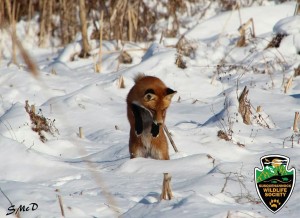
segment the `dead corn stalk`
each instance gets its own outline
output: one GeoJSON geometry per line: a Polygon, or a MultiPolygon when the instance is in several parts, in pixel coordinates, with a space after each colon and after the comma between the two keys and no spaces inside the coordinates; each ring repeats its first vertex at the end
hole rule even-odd
{"type": "Polygon", "coordinates": [[[295,8],[294,15],[295,16],[300,14],[300,0],[297,0],[297,3],[295,8]]]}
{"type": "Polygon", "coordinates": [[[293,74],[288,80],[284,87],[284,93],[286,94],[292,85],[293,79],[293,74]]]}
{"type": "Polygon", "coordinates": [[[293,131],[295,132],[299,132],[298,125],[299,116],[299,112],[295,112],[294,122],[293,127],[293,131]]]}
{"type": "Polygon", "coordinates": [[[83,127],[79,127],[79,136],[80,138],[84,138],[83,127]]]}
{"type": "Polygon", "coordinates": [[[5,4],[6,8],[9,19],[9,22],[11,26],[11,30],[9,30],[10,34],[11,34],[12,42],[12,58],[11,63],[16,65],[18,66],[16,54],[16,50],[17,46],[15,40],[13,40],[17,37],[16,30],[16,13],[17,15],[16,6],[16,0],[15,0],[12,2],[13,4],[11,5],[11,1],[7,0],[5,2],[5,4]]]}
{"type": "MultiPolygon", "coordinates": [[[[57,197],[60,210],[62,218],[63,217],[65,217],[65,213],[63,204],[62,199],[60,195],[61,194],[57,194],[57,197]]],[[[54,190],[59,193],[60,192],[59,189],[54,190]]]]}
{"type": "Polygon", "coordinates": [[[103,31],[103,26],[104,24],[103,19],[104,11],[101,11],[100,20],[100,31],[99,35],[100,33],[99,44],[100,42],[99,48],[98,63],[96,63],[95,71],[98,73],[100,73],[102,69],[102,47],[103,31]]]}
{"type": "Polygon", "coordinates": [[[125,88],[125,84],[123,76],[121,75],[118,80],[118,88],[121,89],[125,88]]]}
{"type": "Polygon", "coordinates": [[[250,125],[251,123],[250,114],[251,116],[251,106],[249,100],[247,98],[249,91],[249,89],[245,86],[239,98],[238,99],[239,103],[239,107],[238,111],[241,115],[245,124],[250,125]]]}
{"type": "Polygon", "coordinates": [[[168,129],[166,125],[164,125],[164,130],[169,140],[173,147],[175,152],[176,152],[177,154],[178,150],[176,146],[175,143],[172,138],[171,134],[168,129]]]}
{"type": "Polygon", "coordinates": [[[243,47],[246,46],[246,31],[250,25],[251,23],[252,25],[252,30],[250,27],[250,34],[252,38],[255,38],[255,34],[254,23],[252,18],[250,18],[247,22],[241,25],[238,30],[241,36],[240,37],[237,43],[238,48],[239,47],[243,47]]]}
{"type": "Polygon", "coordinates": [[[85,1],[83,0],[79,0],[79,11],[81,26],[82,39],[83,47],[81,54],[82,57],[85,58],[89,56],[90,47],[88,42],[87,29],[86,12],[85,1]]]}
{"type": "Polygon", "coordinates": [[[161,200],[171,200],[173,198],[173,194],[172,193],[170,184],[171,180],[171,175],[168,173],[164,173],[163,183],[161,196],[160,197],[161,200]]]}
{"type": "Polygon", "coordinates": [[[128,11],[128,16],[129,28],[128,33],[129,37],[129,41],[134,41],[134,40],[133,36],[137,34],[134,34],[134,30],[136,33],[137,31],[138,20],[136,12],[133,7],[129,7],[127,13],[128,11]]]}

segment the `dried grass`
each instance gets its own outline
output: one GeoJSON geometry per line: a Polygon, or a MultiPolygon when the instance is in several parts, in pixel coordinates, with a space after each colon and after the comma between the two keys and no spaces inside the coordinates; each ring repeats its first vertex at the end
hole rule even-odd
{"type": "Polygon", "coordinates": [[[118,59],[119,61],[119,63],[126,64],[131,64],[132,62],[132,58],[129,54],[129,53],[123,50],[122,52],[121,50],[121,52],[118,59]]]}
{"type": "Polygon", "coordinates": [[[237,47],[245,47],[247,44],[247,36],[249,39],[249,35],[250,35],[251,38],[255,38],[255,31],[254,22],[252,18],[250,18],[247,22],[241,25],[238,30],[241,36],[237,42],[237,47]],[[246,33],[249,32],[251,33],[249,34],[246,33]],[[249,27],[251,24],[251,28],[249,27]]]}
{"type": "MultiPolygon", "coordinates": [[[[156,32],[161,31],[160,27],[154,27],[158,20],[163,19],[167,21],[171,20],[170,28],[166,30],[165,36],[169,37],[177,36],[180,27],[186,24],[180,21],[178,14],[187,13],[189,10],[194,11],[194,14],[201,11],[200,5],[204,4],[193,0],[170,0],[166,2],[161,2],[161,6],[165,9],[163,12],[157,10],[157,7],[152,7],[140,0],[128,0],[86,1],[80,0],[78,6],[78,1],[66,0],[61,0],[57,1],[51,0],[43,0],[37,1],[29,0],[25,1],[9,0],[5,0],[0,2],[0,26],[4,23],[12,23],[13,2],[16,2],[15,7],[16,11],[14,20],[19,21],[20,19],[31,20],[34,14],[40,14],[39,25],[40,31],[38,35],[41,46],[45,45],[46,37],[59,36],[61,40],[61,45],[63,46],[71,42],[75,39],[77,33],[81,28],[81,23],[89,25],[94,24],[95,30],[91,36],[86,36],[95,39],[99,39],[99,31],[96,24],[100,20],[101,12],[103,15],[103,40],[119,40],[123,42],[128,41],[146,41],[154,39],[156,32]],[[86,10],[86,16],[79,16],[86,19],[86,23],[79,20],[78,15],[82,14],[83,2],[86,10]],[[54,18],[61,17],[57,23],[54,18]]],[[[87,50],[82,53],[83,57],[87,52],[87,50]]]]}
{"type": "Polygon", "coordinates": [[[287,36],[286,34],[277,34],[271,41],[271,43],[270,41],[265,49],[272,48],[279,48],[281,42],[283,38],[287,36]]]}
{"type": "Polygon", "coordinates": [[[50,133],[52,135],[59,134],[59,132],[57,128],[56,128],[54,124],[55,120],[56,119],[52,120],[44,117],[41,113],[41,109],[39,112],[40,114],[37,114],[35,110],[35,106],[33,105],[30,106],[28,102],[28,100],[26,100],[25,103],[25,109],[28,114],[29,114],[31,122],[32,122],[32,130],[35,132],[37,132],[42,142],[46,142],[47,140],[47,139],[44,134],[46,131],[46,133],[50,133]]]}
{"type": "Polygon", "coordinates": [[[239,107],[238,111],[241,115],[245,124],[250,125],[251,123],[250,114],[251,116],[251,107],[250,102],[247,97],[248,97],[249,89],[245,86],[240,96],[239,97],[238,102],[239,100],[239,107]]]}
{"type": "Polygon", "coordinates": [[[178,67],[179,68],[183,69],[187,68],[186,62],[183,60],[182,55],[178,54],[176,58],[175,63],[178,67]]]}
{"type": "Polygon", "coordinates": [[[162,200],[170,200],[174,197],[173,196],[170,183],[171,182],[171,178],[172,178],[170,174],[168,173],[164,173],[163,183],[162,188],[162,192],[160,198],[162,200]]]}
{"type": "Polygon", "coordinates": [[[178,41],[175,47],[176,47],[178,53],[191,58],[195,57],[195,53],[197,48],[197,44],[195,43],[193,43],[185,38],[183,35],[178,41]]]}
{"type": "Polygon", "coordinates": [[[221,139],[225,140],[226,141],[231,141],[232,137],[233,136],[227,133],[222,130],[220,130],[217,132],[217,136],[221,139]]]}
{"type": "Polygon", "coordinates": [[[286,94],[290,88],[291,88],[294,76],[293,75],[289,77],[291,78],[289,78],[284,86],[284,93],[286,94]]]}
{"type": "Polygon", "coordinates": [[[125,88],[125,84],[123,76],[120,76],[118,80],[118,88],[122,89],[125,88]]]}
{"type": "Polygon", "coordinates": [[[300,66],[299,64],[297,68],[294,68],[294,77],[296,77],[300,75],[300,66]]]}

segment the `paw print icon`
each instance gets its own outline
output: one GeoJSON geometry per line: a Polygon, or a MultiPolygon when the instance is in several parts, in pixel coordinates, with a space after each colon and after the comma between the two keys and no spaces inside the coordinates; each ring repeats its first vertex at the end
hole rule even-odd
{"type": "Polygon", "coordinates": [[[278,208],[281,204],[279,200],[277,199],[272,199],[269,203],[270,207],[274,208],[278,208]]]}

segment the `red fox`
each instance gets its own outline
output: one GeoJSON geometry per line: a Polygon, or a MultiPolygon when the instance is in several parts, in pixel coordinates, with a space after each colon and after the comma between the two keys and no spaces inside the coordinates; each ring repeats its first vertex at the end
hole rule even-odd
{"type": "Polygon", "coordinates": [[[152,76],[138,75],[135,79],[135,84],[128,93],[127,100],[127,114],[130,126],[129,150],[131,159],[137,157],[148,157],[156,159],[169,160],[168,145],[166,137],[163,128],[167,110],[176,91],[169,88],[158,78],[152,76]]]}

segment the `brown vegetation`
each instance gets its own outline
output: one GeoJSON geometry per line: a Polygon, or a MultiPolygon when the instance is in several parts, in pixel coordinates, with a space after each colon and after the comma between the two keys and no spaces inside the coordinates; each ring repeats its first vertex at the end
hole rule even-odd
{"type": "Polygon", "coordinates": [[[279,48],[281,42],[283,38],[287,36],[286,34],[279,34],[275,35],[273,39],[269,42],[266,48],[266,49],[271,48],[279,48]]]}
{"type": "Polygon", "coordinates": [[[250,125],[251,123],[250,114],[251,116],[251,109],[250,100],[249,102],[248,97],[249,89],[245,86],[240,96],[239,97],[238,102],[239,100],[239,108],[238,110],[242,117],[245,124],[250,125]]]}
{"type": "Polygon", "coordinates": [[[160,198],[160,200],[171,200],[173,198],[173,194],[171,188],[170,181],[171,183],[171,178],[172,178],[170,174],[168,173],[164,173],[163,183],[162,188],[162,192],[160,198]]]}
{"type": "MultiPolygon", "coordinates": [[[[28,114],[29,114],[31,122],[32,122],[32,129],[33,131],[38,133],[39,136],[41,141],[43,142],[47,141],[47,139],[44,134],[45,132],[54,135],[54,133],[58,133],[58,129],[56,128],[54,124],[55,120],[51,120],[47,118],[45,118],[42,114],[36,113],[35,106],[33,105],[30,106],[27,100],[25,103],[25,109],[28,114]]],[[[40,113],[42,112],[40,111],[39,111],[40,113]]]]}
{"type": "MultiPolygon", "coordinates": [[[[79,0],[75,1],[69,0],[24,0],[20,1],[14,0],[5,0],[0,2],[0,28],[4,27],[8,24],[12,25],[15,19],[16,23],[21,20],[29,21],[38,16],[39,28],[39,45],[42,47],[47,45],[47,38],[56,37],[60,38],[61,45],[63,46],[71,42],[75,39],[76,33],[81,31],[85,24],[88,28],[92,26],[94,30],[92,34],[86,37],[94,39],[99,39],[99,22],[102,12],[103,16],[102,28],[103,32],[103,40],[119,40],[123,42],[130,41],[145,41],[152,40],[156,34],[164,32],[164,37],[178,37],[180,27],[188,28],[185,22],[181,19],[181,15],[188,17],[204,13],[203,11],[207,6],[208,1],[200,0],[179,0],[155,1],[154,6],[142,0],[99,0],[79,0]],[[166,22],[166,26],[161,26],[155,25],[163,18],[166,22]],[[81,22],[82,19],[86,19],[86,22],[81,22]],[[163,8],[163,10],[158,10],[158,8],[163,8]],[[80,16],[80,20],[76,19],[80,16]]],[[[220,8],[220,10],[228,10],[233,8],[228,6],[228,2],[236,4],[236,1],[230,1],[218,0],[220,8]]],[[[248,6],[242,4],[238,7],[248,6]]],[[[82,41],[86,44],[86,39],[82,41]]]]}

